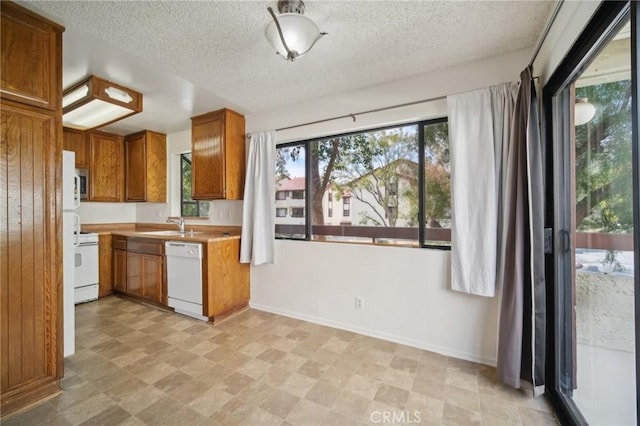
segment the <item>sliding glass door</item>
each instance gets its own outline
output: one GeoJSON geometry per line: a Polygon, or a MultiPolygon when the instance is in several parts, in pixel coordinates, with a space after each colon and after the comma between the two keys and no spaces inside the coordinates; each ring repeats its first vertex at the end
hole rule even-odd
{"type": "Polygon", "coordinates": [[[638,200],[638,183],[637,135],[633,128],[634,87],[631,6],[619,4],[603,7],[545,89],[545,105],[550,122],[547,128],[549,143],[548,201],[549,207],[547,221],[554,240],[547,276],[551,293],[549,301],[553,312],[548,388],[563,415],[571,421],[596,425],[637,425],[636,340],[637,320],[635,309],[638,287],[638,253],[633,240],[637,240],[638,200]]]}

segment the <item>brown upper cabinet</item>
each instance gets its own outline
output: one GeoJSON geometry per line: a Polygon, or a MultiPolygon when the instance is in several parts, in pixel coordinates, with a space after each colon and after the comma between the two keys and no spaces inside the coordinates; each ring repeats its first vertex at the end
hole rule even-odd
{"type": "Polygon", "coordinates": [[[126,184],[125,197],[126,201],[166,202],[166,163],[166,135],[150,131],[144,131],[126,136],[125,141],[125,180],[126,184]]]}
{"type": "Polygon", "coordinates": [[[88,201],[118,202],[123,200],[124,172],[123,162],[124,154],[124,137],[108,133],[93,131],[89,132],[89,175],[88,186],[89,190],[88,201]]]}
{"type": "Polygon", "coordinates": [[[245,117],[236,112],[228,109],[223,109],[192,118],[192,198],[196,200],[208,200],[221,199],[238,200],[242,199],[245,174],[245,117]]]}
{"type": "Polygon", "coordinates": [[[75,154],[75,168],[86,169],[89,167],[87,133],[85,132],[67,128],[63,128],[63,150],[73,151],[75,154]]]}
{"type": "Polygon", "coordinates": [[[12,100],[20,103],[59,112],[61,102],[61,70],[59,59],[62,48],[62,27],[37,15],[30,11],[8,1],[1,1],[0,46],[1,55],[0,68],[0,98],[12,100]]]}

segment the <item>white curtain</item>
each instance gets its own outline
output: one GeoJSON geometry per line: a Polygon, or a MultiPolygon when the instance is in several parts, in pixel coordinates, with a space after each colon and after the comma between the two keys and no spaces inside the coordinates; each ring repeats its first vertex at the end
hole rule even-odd
{"type": "Polygon", "coordinates": [[[275,214],[275,131],[254,132],[251,136],[245,182],[243,210],[242,233],[240,263],[251,263],[257,265],[274,262],[275,214]]]}
{"type": "Polygon", "coordinates": [[[509,137],[512,118],[518,87],[517,83],[506,83],[500,85],[447,97],[449,128],[451,169],[452,241],[451,259],[452,265],[452,290],[489,297],[495,296],[497,263],[501,237],[496,234],[500,217],[499,198],[502,175],[502,151],[509,137]]]}

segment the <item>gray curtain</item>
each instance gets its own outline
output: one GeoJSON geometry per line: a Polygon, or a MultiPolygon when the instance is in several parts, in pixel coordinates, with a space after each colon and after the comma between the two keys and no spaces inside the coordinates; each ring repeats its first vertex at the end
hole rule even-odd
{"type": "Polygon", "coordinates": [[[497,274],[499,283],[502,287],[502,297],[500,314],[497,367],[499,379],[504,383],[515,388],[520,388],[522,379],[533,384],[536,396],[544,391],[545,310],[544,253],[543,237],[544,229],[543,166],[542,149],[538,121],[538,106],[531,66],[522,72],[508,147],[503,147],[503,175],[501,193],[503,208],[499,232],[502,240],[497,274]]]}

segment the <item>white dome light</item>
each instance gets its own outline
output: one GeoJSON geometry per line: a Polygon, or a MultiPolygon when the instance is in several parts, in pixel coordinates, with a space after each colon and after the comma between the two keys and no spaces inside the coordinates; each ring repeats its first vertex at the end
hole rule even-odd
{"type": "Polygon", "coordinates": [[[576,126],[585,124],[592,120],[595,115],[596,107],[588,101],[588,98],[576,98],[575,102],[574,119],[574,125],[576,126]]]}
{"type": "Polygon", "coordinates": [[[274,20],[268,24],[265,30],[265,35],[270,44],[276,49],[278,54],[282,55],[287,60],[292,61],[308,52],[315,44],[318,40],[328,33],[321,32],[316,23],[311,19],[303,15],[304,11],[304,2],[297,0],[280,0],[278,3],[279,16],[275,14],[270,6],[268,10],[274,20]]]}

